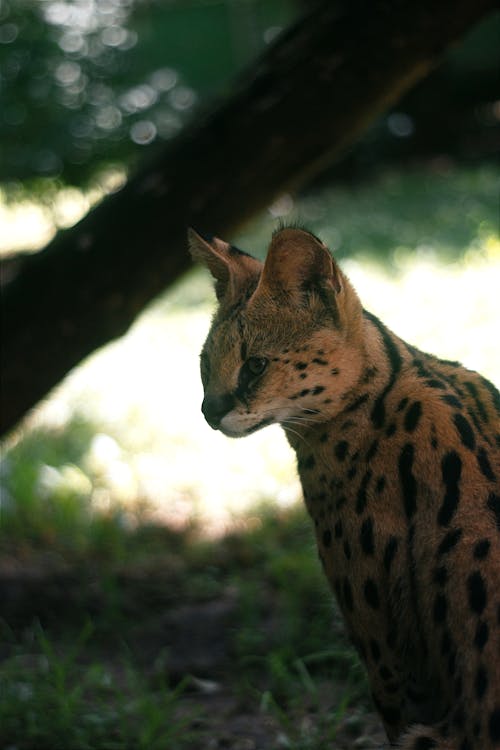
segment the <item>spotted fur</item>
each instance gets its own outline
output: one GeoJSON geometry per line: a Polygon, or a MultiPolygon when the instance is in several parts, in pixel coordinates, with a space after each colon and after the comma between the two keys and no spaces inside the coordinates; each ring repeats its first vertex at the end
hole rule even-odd
{"type": "Polygon", "coordinates": [[[345,618],[346,627],[366,666],[375,705],[381,716],[390,742],[402,750],[492,750],[500,747],[500,394],[489,381],[453,362],[439,360],[407,344],[363,308],[352,286],[319,240],[305,231],[285,228],[274,235],[264,265],[216,238],[206,241],[193,232],[189,240],[193,256],[207,265],[215,279],[219,306],[201,355],[205,415],[211,426],[232,437],[244,436],[270,423],[280,422],[295,453],[307,508],[314,523],[320,560],[345,618]]]}

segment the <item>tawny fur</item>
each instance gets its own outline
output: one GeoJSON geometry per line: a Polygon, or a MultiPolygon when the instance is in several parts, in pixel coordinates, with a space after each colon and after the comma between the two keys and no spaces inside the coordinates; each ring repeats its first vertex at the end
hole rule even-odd
{"type": "Polygon", "coordinates": [[[204,411],[212,426],[236,438],[275,421],[281,423],[295,452],[307,508],[314,523],[320,559],[345,619],[346,627],[366,666],[375,704],[383,720],[390,742],[403,750],[492,750],[500,747],[500,394],[487,380],[455,363],[445,362],[421,352],[400,339],[363,308],[352,286],[318,238],[302,230],[283,229],[272,238],[265,265],[220,240],[205,241],[193,232],[190,237],[192,255],[207,265],[216,281],[219,306],[202,353],[202,377],[205,390],[204,411]]]}

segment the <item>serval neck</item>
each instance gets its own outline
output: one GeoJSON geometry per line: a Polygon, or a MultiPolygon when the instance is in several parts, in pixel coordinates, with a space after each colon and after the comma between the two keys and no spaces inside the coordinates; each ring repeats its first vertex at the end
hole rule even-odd
{"type": "Polygon", "coordinates": [[[289,444],[299,454],[319,447],[327,436],[338,436],[355,426],[357,438],[360,444],[369,441],[374,429],[386,428],[390,434],[391,428],[388,412],[391,406],[394,386],[403,371],[409,372],[412,354],[402,341],[388,329],[371,313],[363,310],[363,325],[361,337],[353,346],[339,353],[335,351],[328,355],[328,346],[324,347],[326,365],[325,369],[336,377],[336,389],[341,382],[343,387],[330,398],[326,392],[322,408],[315,413],[305,414],[301,422],[283,426],[289,444]],[[386,368],[389,360],[391,369],[386,368]],[[398,348],[396,342],[404,345],[398,348]]]}

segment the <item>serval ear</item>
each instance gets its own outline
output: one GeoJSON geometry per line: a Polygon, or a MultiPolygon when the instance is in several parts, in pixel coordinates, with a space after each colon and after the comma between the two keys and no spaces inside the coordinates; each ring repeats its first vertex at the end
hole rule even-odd
{"type": "Polygon", "coordinates": [[[316,291],[322,297],[328,297],[333,303],[336,297],[342,290],[342,275],[325,245],[313,235],[301,229],[285,228],[273,234],[257,292],[265,290],[274,295],[284,294],[290,298],[304,297],[304,293],[316,291]]]}
{"type": "Polygon", "coordinates": [[[200,262],[206,266],[216,281],[215,288],[217,298],[219,302],[236,301],[248,286],[258,278],[262,269],[262,263],[228,243],[216,237],[203,236],[193,229],[188,229],[188,236],[189,248],[193,259],[200,262]]]}

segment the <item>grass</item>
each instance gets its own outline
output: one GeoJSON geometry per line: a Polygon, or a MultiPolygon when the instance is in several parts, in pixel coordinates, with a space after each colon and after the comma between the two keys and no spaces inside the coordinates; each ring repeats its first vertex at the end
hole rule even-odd
{"type": "Polygon", "coordinates": [[[123,561],[112,549],[102,559],[62,570],[43,566],[43,558],[31,551],[39,574],[35,584],[19,576],[15,601],[5,601],[0,679],[5,688],[0,693],[0,746],[26,750],[103,748],[197,748],[211,734],[225,731],[224,712],[232,694],[254,714],[254,721],[272,720],[274,729],[293,749],[320,747],[327,734],[333,735],[352,705],[367,705],[366,685],[358,659],[342,634],[338,614],[332,609],[325,583],[319,571],[305,513],[300,508],[278,514],[263,509],[261,526],[248,533],[235,532],[216,542],[200,538],[199,531],[173,533],[167,529],[141,528],[124,533],[128,554],[123,561]],[[213,685],[222,702],[219,715],[207,720],[210,706],[205,703],[204,684],[213,685]],[[169,629],[162,620],[168,610],[181,619],[180,628],[169,629]],[[218,602],[230,601],[230,611],[219,620],[218,602]],[[219,650],[220,657],[205,659],[203,654],[219,650]],[[201,632],[191,622],[203,618],[201,632]],[[192,693],[201,680],[203,691],[198,695],[192,693]]]}
{"type": "Polygon", "coordinates": [[[176,705],[185,687],[182,683],[172,690],[165,682],[156,681],[153,690],[146,682],[141,672],[124,658],[118,669],[111,670],[104,660],[90,661],[83,659],[92,628],[89,623],[77,636],[76,640],[61,653],[61,646],[53,641],[42,627],[36,624],[26,632],[22,643],[12,638],[9,656],[2,664],[1,675],[4,687],[0,696],[0,736],[4,743],[3,747],[14,747],[20,750],[88,750],[92,748],[111,750],[125,748],[145,750],[159,750],[166,747],[180,749],[186,746],[180,735],[189,740],[189,734],[185,731],[188,720],[176,717],[176,705]]]}
{"type": "MultiPolygon", "coordinates": [[[[0,474],[0,747],[11,750],[165,748],[196,750],[206,747],[249,748],[305,750],[371,746],[383,740],[369,709],[368,691],[360,663],[345,637],[340,619],[318,565],[311,528],[301,504],[293,457],[279,429],[270,428],[244,441],[230,441],[210,430],[201,420],[198,352],[207,329],[213,299],[209,280],[197,270],[152,306],[124,338],[88,359],[4,445],[0,474]]],[[[497,174],[492,168],[463,170],[433,166],[419,171],[386,174],[370,184],[324,190],[295,202],[286,197],[236,241],[242,248],[261,253],[278,216],[304,222],[332,244],[367,307],[413,343],[452,359],[459,358],[499,383],[497,290],[500,283],[500,253],[495,202],[497,174]]]]}

